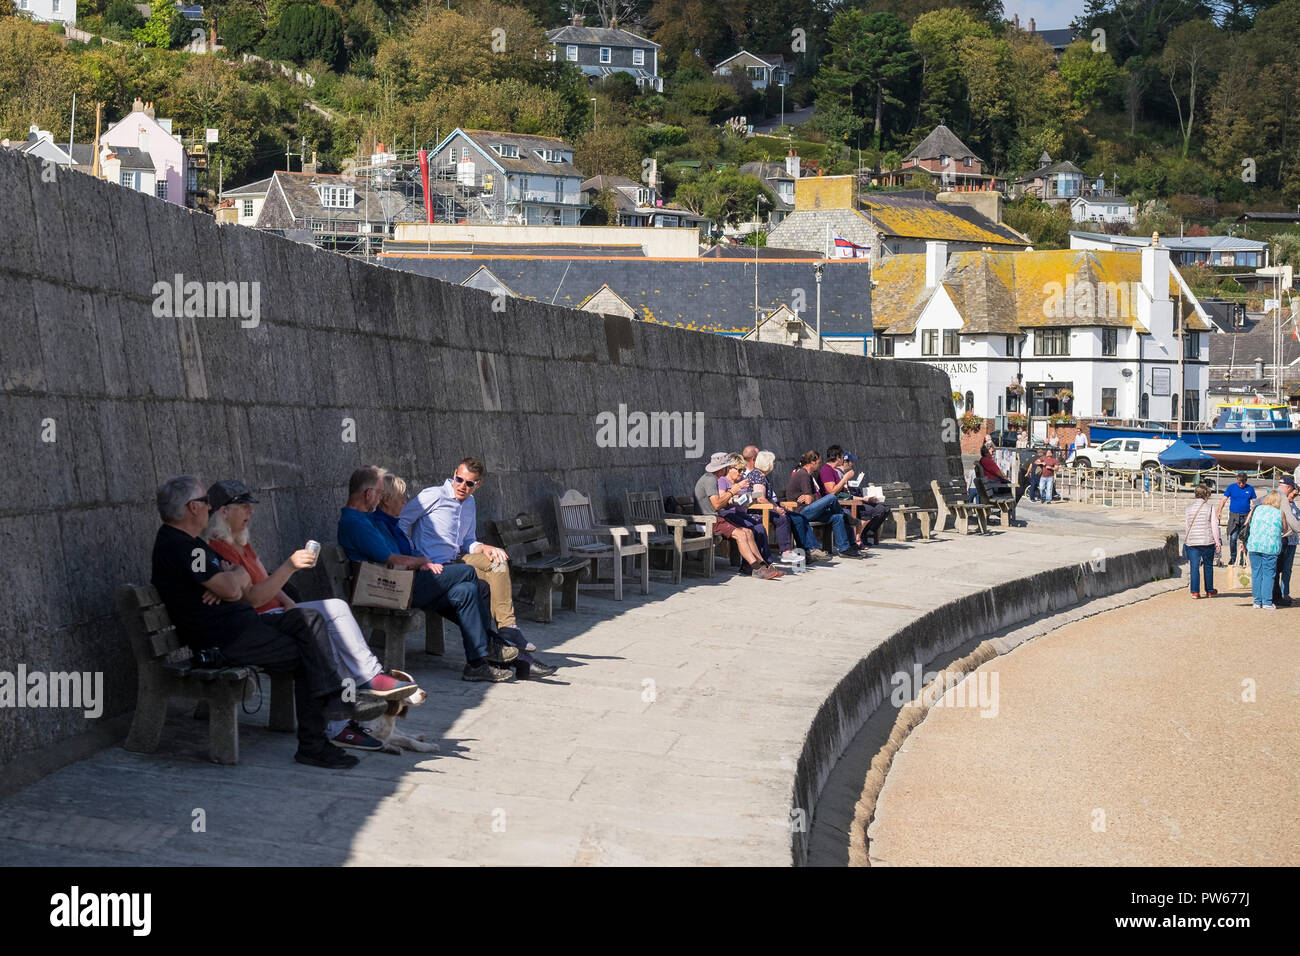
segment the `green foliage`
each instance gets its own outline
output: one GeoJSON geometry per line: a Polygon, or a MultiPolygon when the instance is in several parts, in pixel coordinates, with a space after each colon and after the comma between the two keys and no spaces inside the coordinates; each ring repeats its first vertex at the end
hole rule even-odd
{"type": "Polygon", "coordinates": [[[1032,197],[1025,197],[1005,205],[1003,217],[1005,224],[1027,236],[1035,249],[1063,249],[1069,247],[1069,232],[1076,226],[1067,207],[1044,203],[1032,197]]]}
{"type": "MultiPolygon", "coordinates": [[[[768,202],[765,188],[759,178],[729,169],[706,173],[679,186],[674,196],[675,201],[692,212],[706,217],[719,226],[755,218],[756,201],[768,202]]],[[[763,212],[759,209],[758,218],[763,218],[763,212]]]]}
{"type": "Polygon", "coordinates": [[[189,25],[171,0],[152,0],[152,13],[144,25],[134,30],[134,38],[138,42],[148,46],[164,49],[168,49],[179,45],[189,38],[189,25]]]}
{"type": "Polygon", "coordinates": [[[287,60],[301,65],[312,59],[323,60],[336,70],[341,70],[346,61],[343,39],[343,25],[341,16],[336,8],[296,3],[281,11],[274,28],[268,33],[262,46],[263,54],[272,59],[287,60]]]}
{"type": "Polygon", "coordinates": [[[241,53],[254,51],[263,38],[265,33],[262,18],[253,7],[241,7],[219,20],[221,42],[232,53],[241,53]]]}
{"type": "Polygon", "coordinates": [[[1163,236],[1179,234],[1182,223],[1181,218],[1171,211],[1167,203],[1159,200],[1148,200],[1138,207],[1134,225],[1136,235],[1149,236],[1154,232],[1163,236]]]}
{"type": "Polygon", "coordinates": [[[1079,39],[1070,44],[1063,53],[1059,62],[1059,70],[1069,89],[1072,102],[1077,109],[1086,110],[1108,106],[1118,91],[1121,71],[1107,52],[1094,51],[1089,40],[1079,39]]]}
{"type": "Polygon", "coordinates": [[[614,190],[610,187],[602,190],[593,198],[591,206],[583,216],[582,224],[591,226],[616,225],[618,220],[618,209],[614,190]]]}
{"type": "Polygon", "coordinates": [[[128,0],[113,0],[104,13],[103,18],[105,23],[112,24],[127,32],[144,27],[145,19],[133,3],[128,0]]]}

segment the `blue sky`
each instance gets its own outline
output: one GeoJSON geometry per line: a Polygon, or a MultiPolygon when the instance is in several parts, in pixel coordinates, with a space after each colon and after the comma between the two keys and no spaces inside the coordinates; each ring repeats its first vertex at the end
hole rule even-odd
{"type": "Polygon", "coordinates": [[[1053,29],[1067,27],[1073,18],[1082,14],[1085,6],[1085,0],[1003,0],[1004,12],[1008,20],[1015,14],[1019,14],[1021,26],[1027,29],[1029,18],[1034,17],[1038,29],[1053,29]]]}

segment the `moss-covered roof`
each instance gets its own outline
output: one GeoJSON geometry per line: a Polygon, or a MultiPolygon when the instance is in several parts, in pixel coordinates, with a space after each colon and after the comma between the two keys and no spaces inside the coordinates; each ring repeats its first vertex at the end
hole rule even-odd
{"type": "MultiPolygon", "coordinates": [[[[1141,287],[1141,257],[1126,252],[1083,250],[1020,252],[984,250],[951,254],[940,282],[964,320],[963,333],[1016,334],[1027,328],[1069,325],[1142,328],[1138,320],[1136,297],[1147,293],[1141,287]]],[[[878,264],[874,269],[873,314],[876,331],[888,334],[911,334],[935,290],[925,286],[925,254],[898,255],[878,264]]],[[[1183,311],[1187,331],[1208,331],[1208,327],[1190,306],[1183,311]]],[[[1170,268],[1169,295],[1176,298],[1180,291],[1170,268]]]]}
{"type": "Polygon", "coordinates": [[[908,197],[874,194],[861,200],[864,211],[883,234],[900,237],[1025,248],[1026,239],[1005,225],[993,222],[970,206],[957,203],[941,203],[908,197]]]}

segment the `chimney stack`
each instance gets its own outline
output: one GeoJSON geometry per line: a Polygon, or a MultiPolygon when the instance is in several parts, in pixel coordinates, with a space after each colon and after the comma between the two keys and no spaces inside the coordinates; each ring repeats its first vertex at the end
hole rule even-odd
{"type": "Polygon", "coordinates": [[[318,168],[317,157],[316,151],[313,151],[310,162],[303,164],[302,172],[315,176],[318,168]]]}
{"type": "Polygon", "coordinates": [[[1036,32],[1036,25],[1035,18],[1031,17],[1029,20],[1029,32],[1036,32]]]}
{"type": "Polygon", "coordinates": [[[800,178],[801,172],[801,164],[799,156],[795,149],[791,148],[788,151],[785,163],[787,174],[795,179],[800,178]]]}
{"type": "Polygon", "coordinates": [[[927,241],[926,246],[926,272],[925,287],[929,289],[937,286],[946,268],[947,252],[947,242],[927,241]]]}
{"type": "Polygon", "coordinates": [[[573,14],[572,25],[579,28],[584,27],[584,18],[582,14],[573,14]]]}

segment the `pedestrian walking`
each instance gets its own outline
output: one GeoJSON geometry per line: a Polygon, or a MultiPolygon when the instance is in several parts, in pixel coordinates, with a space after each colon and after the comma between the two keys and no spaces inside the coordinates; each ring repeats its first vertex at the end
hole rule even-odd
{"type": "Polygon", "coordinates": [[[1282,539],[1284,520],[1280,508],[1281,496],[1275,491],[1265,496],[1250,513],[1247,523],[1249,534],[1246,545],[1251,567],[1253,607],[1271,610],[1276,609],[1273,599],[1273,585],[1278,557],[1282,549],[1282,539]]]}
{"type": "Polygon", "coordinates": [[[1190,565],[1190,589],[1193,599],[1202,598],[1201,580],[1203,568],[1205,597],[1211,597],[1217,594],[1213,581],[1214,557],[1221,549],[1219,526],[1216,512],[1210,504],[1211,489],[1202,484],[1195,488],[1195,500],[1187,506],[1185,517],[1184,546],[1190,565]]]}

